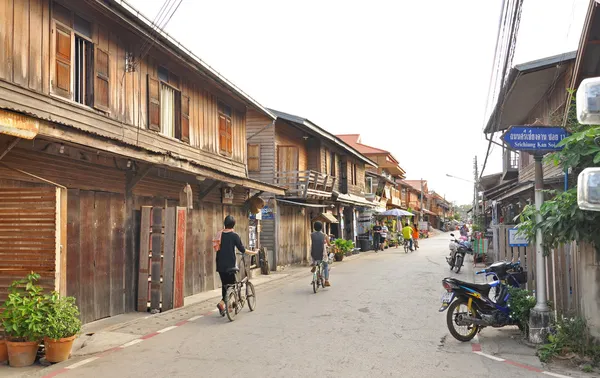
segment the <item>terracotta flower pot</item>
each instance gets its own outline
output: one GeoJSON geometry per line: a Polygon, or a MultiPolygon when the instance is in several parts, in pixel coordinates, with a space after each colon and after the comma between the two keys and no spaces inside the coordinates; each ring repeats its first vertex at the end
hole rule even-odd
{"type": "Polygon", "coordinates": [[[8,356],[9,363],[11,367],[24,367],[32,365],[35,361],[37,353],[39,346],[39,342],[18,342],[6,341],[8,356]]]}
{"type": "Polygon", "coordinates": [[[68,359],[71,353],[72,348],[76,335],[70,337],[53,340],[48,338],[44,338],[45,354],[47,361],[54,363],[60,362],[64,361],[68,359]]]}
{"type": "Polygon", "coordinates": [[[335,261],[339,261],[338,262],[343,260],[344,256],[343,254],[337,253],[334,255],[335,261]]]}
{"type": "Polygon", "coordinates": [[[4,362],[8,360],[8,353],[6,344],[6,340],[2,339],[0,339],[0,363],[4,362]]]}

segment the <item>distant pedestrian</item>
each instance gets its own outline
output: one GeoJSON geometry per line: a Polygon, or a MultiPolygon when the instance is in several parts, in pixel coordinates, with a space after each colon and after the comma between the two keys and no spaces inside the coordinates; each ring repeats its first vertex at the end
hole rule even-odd
{"type": "Polygon", "coordinates": [[[374,248],[376,252],[380,249],[382,228],[379,221],[378,220],[373,228],[373,238],[374,248]]]}
{"type": "Polygon", "coordinates": [[[417,226],[417,224],[413,224],[413,231],[412,236],[415,250],[419,248],[418,239],[419,241],[419,232],[417,226]]]}
{"type": "Polygon", "coordinates": [[[381,234],[380,247],[381,251],[383,251],[386,243],[389,229],[388,228],[384,223],[382,226],[381,234]]]}

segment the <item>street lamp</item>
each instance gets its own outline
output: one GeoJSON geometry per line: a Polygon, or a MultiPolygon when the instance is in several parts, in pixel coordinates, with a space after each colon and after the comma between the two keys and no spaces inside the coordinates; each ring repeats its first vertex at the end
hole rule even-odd
{"type": "Polygon", "coordinates": [[[476,183],[472,180],[462,178],[448,174],[445,175],[448,177],[453,178],[464,181],[471,183],[475,184],[473,183],[476,183]]]}

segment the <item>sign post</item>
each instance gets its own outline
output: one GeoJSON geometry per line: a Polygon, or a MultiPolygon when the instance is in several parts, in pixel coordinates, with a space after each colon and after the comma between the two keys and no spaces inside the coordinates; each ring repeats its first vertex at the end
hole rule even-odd
{"type": "MultiPolygon", "coordinates": [[[[547,153],[561,150],[563,146],[557,146],[564,138],[568,136],[568,132],[563,127],[545,126],[539,125],[537,120],[534,125],[522,126],[511,126],[502,137],[504,141],[510,149],[526,152],[534,155],[535,167],[535,206],[537,211],[536,222],[540,223],[542,218],[539,212],[544,201],[544,188],[542,158],[547,153]]],[[[547,304],[546,281],[546,260],[543,253],[543,233],[538,229],[536,233],[536,279],[537,283],[536,300],[536,305],[531,311],[529,323],[530,327],[529,338],[530,342],[540,344],[546,341],[550,322],[551,311],[547,304]]]]}

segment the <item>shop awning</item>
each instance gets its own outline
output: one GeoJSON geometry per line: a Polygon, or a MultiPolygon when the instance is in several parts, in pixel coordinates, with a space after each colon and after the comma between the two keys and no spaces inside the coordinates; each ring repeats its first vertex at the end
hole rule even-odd
{"type": "Polygon", "coordinates": [[[365,198],[350,194],[340,194],[337,198],[338,201],[341,202],[364,207],[369,207],[371,208],[377,206],[372,202],[365,199],[365,198]]]}
{"type": "Polygon", "coordinates": [[[280,203],[298,206],[308,207],[319,208],[325,208],[329,207],[328,205],[318,204],[313,204],[300,202],[285,200],[281,199],[277,199],[276,198],[277,202],[282,202],[280,203]]]}
{"type": "Polygon", "coordinates": [[[438,216],[437,214],[430,211],[430,210],[425,209],[421,210],[426,214],[434,216],[438,216]]]}
{"type": "Polygon", "coordinates": [[[338,221],[333,214],[329,213],[322,213],[320,214],[311,221],[313,222],[320,221],[326,223],[339,223],[338,221]]]}

